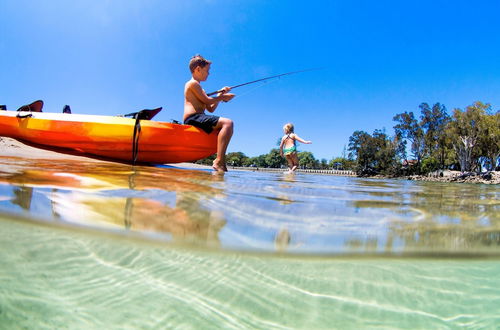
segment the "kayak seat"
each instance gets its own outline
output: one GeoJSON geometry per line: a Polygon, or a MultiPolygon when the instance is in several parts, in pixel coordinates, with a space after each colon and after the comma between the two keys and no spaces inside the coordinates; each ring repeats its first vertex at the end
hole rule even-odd
{"type": "Polygon", "coordinates": [[[130,117],[134,119],[141,120],[150,120],[163,109],[160,106],[159,108],[153,109],[144,109],[137,112],[126,114],[122,116],[126,117],[130,117]]]}
{"type": "Polygon", "coordinates": [[[138,117],[139,119],[150,120],[157,114],[162,110],[162,107],[158,107],[160,108],[152,109],[146,109],[139,111],[138,117]]]}
{"type": "Polygon", "coordinates": [[[72,114],[71,109],[69,105],[65,105],[63,108],[63,111],[62,112],[67,114],[71,114],[71,112],[72,114]]]}
{"type": "Polygon", "coordinates": [[[38,112],[42,112],[43,105],[43,101],[41,100],[37,100],[30,104],[21,106],[17,111],[21,111],[38,112]]]}

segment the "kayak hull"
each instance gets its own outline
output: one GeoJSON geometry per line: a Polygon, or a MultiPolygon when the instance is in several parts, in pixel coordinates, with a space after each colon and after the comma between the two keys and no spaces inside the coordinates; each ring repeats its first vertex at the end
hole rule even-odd
{"type": "MultiPolygon", "coordinates": [[[[8,137],[32,144],[51,149],[59,149],[132,163],[134,130],[136,120],[123,117],[54,113],[4,111],[0,111],[0,136],[8,137]]],[[[193,126],[147,120],[139,120],[140,129],[136,131],[138,138],[137,162],[162,164],[167,163],[175,163],[199,160],[214,154],[217,146],[217,132],[207,133],[200,129],[193,126]]]]}

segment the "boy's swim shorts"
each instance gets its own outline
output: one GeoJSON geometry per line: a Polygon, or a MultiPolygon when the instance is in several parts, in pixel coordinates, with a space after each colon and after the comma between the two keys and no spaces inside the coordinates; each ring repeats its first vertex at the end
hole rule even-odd
{"type": "Polygon", "coordinates": [[[193,115],[192,115],[185,120],[183,124],[190,125],[203,129],[208,135],[212,132],[214,128],[217,124],[220,117],[218,116],[211,115],[207,115],[204,113],[197,113],[193,115]]]}

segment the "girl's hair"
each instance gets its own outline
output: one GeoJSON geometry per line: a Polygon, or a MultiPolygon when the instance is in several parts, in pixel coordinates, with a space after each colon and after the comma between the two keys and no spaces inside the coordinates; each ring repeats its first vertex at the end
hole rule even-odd
{"type": "Polygon", "coordinates": [[[200,55],[198,54],[194,56],[193,56],[190,61],[189,63],[189,67],[192,74],[194,72],[195,68],[199,66],[203,68],[204,67],[207,65],[211,64],[212,62],[204,58],[200,55]]]}
{"type": "Polygon", "coordinates": [[[284,130],[286,134],[289,134],[294,132],[294,125],[292,123],[288,123],[283,126],[283,130],[284,130]]]}

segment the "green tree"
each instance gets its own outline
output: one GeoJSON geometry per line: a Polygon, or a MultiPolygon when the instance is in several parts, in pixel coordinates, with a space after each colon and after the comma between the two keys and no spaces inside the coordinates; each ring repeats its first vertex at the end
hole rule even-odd
{"type": "MultiPolygon", "coordinates": [[[[419,106],[421,111],[421,126],[424,130],[424,143],[425,147],[424,154],[427,157],[438,160],[437,167],[445,168],[446,157],[449,152],[447,135],[446,134],[446,127],[451,119],[446,110],[445,106],[438,103],[434,104],[431,109],[427,103],[423,103],[419,106]]],[[[432,167],[436,169],[436,161],[432,160],[433,165],[432,167]]]]}
{"type": "Polygon", "coordinates": [[[336,157],[329,161],[328,166],[333,169],[338,170],[350,170],[354,168],[354,161],[348,159],[344,157],[336,157]]]}
{"type": "Polygon", "coordinates": [[[349,160],[355,160],[355,169],[357,173],[362,173],[371,172],[370,164],[371,160],[370,153],[368,150],[368,146],[371,136],[367,132],[361,131],[355,131],[349,139],[348,149],[349,153],[349,160]]]}
{"type": "Polygon", "coordinates": [[[449,135],[458,160],[460,165],[461,171],[466,172],[472,171],[478,169],[478,161],[480,156],[481,150],[479,143],[482,136],[487,134],[485,131],[485,125],[481,122],[485,119],[486,112],[490,110],[490,105],[478,101],[469,106],[463,111],[458,108],[453,111],[453,120],[449,123],[447,131],[449,135]]]}
{"type": "Polygon", "coordinates": [[[216,157],[216,154],[214,154],[210,156],[203,159],[198,160],[195,162],[196,164],[207,165],[211,166],[216,157]]]}
{"type": "Polygon", "coordinates": [[[481,163],[487,170],[494,171],[498,165],[498,159],[500,156],[500,112],[498,111],[494,114],[488,114],[483,117],[480,124],[482,133],[479,138],[479,144],[481,163]]]}
{"type": "Polygon", "coordinates": [[[385,130],[375,130],[372,136],[370,143],[371,147],[371,151],[374,152],[372,163],[373,168],[379,173],[390,175],[396,174],[400,166],[396,156],[396,152],[397,148],[395,142],[389,138],[389,137],[385,132],[385,130]]]}
{"type": "Polygon", "coordinates": [[[355,171],[361,175],[370,175],[379,173],[386,174],[396,174],[399,169],[399,164],[396,157],[397,143],[388,137],[384,130],[375,130],[372,136],[362,131],[355,131],[349,140],[349,154],[351,159],[356,158],[355,171]]]}
{"type": "Polygon", "coordinates": [[[285,158],[280,155],[279,149],[275,148],[274,148],[265,156],[265,160],[267,167],[276,168],[281,168],[282,165],[286,165],[286,161],[285,158]]]}
{"type": "Polygon", "coordinates": [[[300,152],[298,153],[299,165],[300,168],[304,168],[309,169],[318,168],[318,162],[315,158],[313,154],[311,152],[307,152],[303,151],[305,152],[300,152]]]}
{"type": "Polygon", "coordinates": [[[231,166],[243,166],[248,158],[244,153],[240,152],[231,152],[226,155],[226,163],[231,166]]]}
{"type": "Polygon", "coordinates": [[[420,165],[421,159],[423,158],[425,149],[425,142],[424,133],[423,129],[421,125],[416,119],[413,112],[404,112],[393,117],[394,122],[395,121],[399,123],[393,127],[396,134],[397,140],[405,146],[408,140],[411,144],[411,151],[413,156],[417,161],[417,169],[420,165]]]}
{"type": "Polygon", "coordinates": [[[253,156],[252,161],[251,165],[254,165],[258,167],[267,167],[266,159],[266,155],[260,155],[256,157],[254,157],[253,156]]]}

